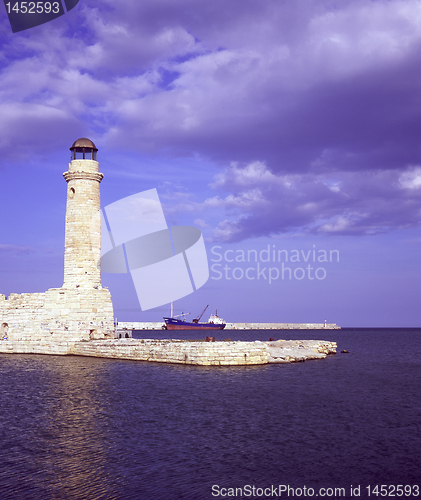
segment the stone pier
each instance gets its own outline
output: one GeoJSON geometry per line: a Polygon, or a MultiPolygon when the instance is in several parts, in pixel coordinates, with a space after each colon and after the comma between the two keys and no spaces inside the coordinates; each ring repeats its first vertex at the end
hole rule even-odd
{"type": "Polygon", "coordinates": [[[73,355],[145,361],[194,365],[217,366],[260,365],[271,363],[286,363],[325,358],[328,354],[336,354],[336,343],[327,341],[287,341],[261,342],[225,341],[215,342],[174,340],[134,339],[122,339],[98,340],[70,342],[62,341],[48,342],[44,340],[37,341],[21,340],[0,340],[0,354],[30,354],[73,355]]]}
{"type": "MultiPolygon", "coordinates": [[[[334,330],[342,328],[336,324],[328,323],[270,323],[248,322],[237,323],[227,322],[224,330],[272,330],[321,329],[334,330]]],[[[164,321],[158,322],[118,322],[118,329],[137,330],[161,330],[164,325],[164,321]]]]}

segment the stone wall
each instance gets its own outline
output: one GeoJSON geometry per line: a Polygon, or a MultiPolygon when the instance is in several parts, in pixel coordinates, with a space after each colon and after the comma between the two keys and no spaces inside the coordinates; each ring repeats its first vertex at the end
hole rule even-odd
{"type": "Polygon", "coordinates": [[[124,329],[133,330],[162,330],[163,324],[164,326],[164,321],[159,321],[161,322],[118,322],[117,327],[122,330],[124,329]]]}
{"type": "Polygon", "coordinates": [[[20,294],[12,293],[7,300],[4,294],[0,294],[0,321],[2,338],[7,337],[14,340],[33,338],[34,329],[37,333],[38,338],[47,337],[48,332],[43,328],[43,321],[40,316],[45,304],[45,293],[28,293],[20,294]]]}
{"type": "Polygon", "coordinates": [[[74,342],[62,341],[53,341],[46,339],[41,339],[39,340],[4,340],[0,341],[0,354],[32,354],[55,355],[69,355],[74,342]]]}
{"type": "Polygon", "coordinates": [[[98,338],[114,337],[113,309],[109,290],[105,288],[91,289],[76,289],[54,288],[42,293],[11,294],[7,300],[4,295],[0,295],[0,324],[2,337],[6,337],[10,340],[59,341],[69,341],[86,340],[98,338]]]}
{"type": "MultiPolygon", "coordinates": [[[[340,329],[340,326],[334,324],[314,323],[263,323],[254,322],[250,323],[227,323],[224,330],[248,329],[254,329],[258,330],[265,329],[272,330],[316,329],[340,329]]],[[[164,324],[164,320],[159,322],[118,322],[118,329],[141,330],[161,330],[164,324]]]]}
{"type": "Polygon", "coordinates": [[[245,329],[257,329],[278,330],[315,329],[340,329],[340,326],[335,324],[321,323],[259,323],[251,322],[249,323],[227,323],[225,328],[226,330],[245,329]]]}
{"type": "Polygon", "coordinates": [[[84,343],[80,342],[74,344],[71,353],[79,355],[101,357],[107,357],[145,361],[212,366],[268,364],[268,348],[264,343],[246,342],[188,342],[169,340],[165,341],[129,339],[121,339],[113,341],[100,341],[84,343]]]}

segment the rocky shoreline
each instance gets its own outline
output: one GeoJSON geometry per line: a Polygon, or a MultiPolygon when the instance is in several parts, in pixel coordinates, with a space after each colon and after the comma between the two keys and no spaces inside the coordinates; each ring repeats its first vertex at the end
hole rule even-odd
{"type": "Polygon", "coordinates": [[[331,354],[336,354],[337,345],[335,342],[312,340],[279,340],[273,341],[265,342],[268,347],[268,363],[287,363],[300,362],[312,359],[321,359],[331,354]]]}

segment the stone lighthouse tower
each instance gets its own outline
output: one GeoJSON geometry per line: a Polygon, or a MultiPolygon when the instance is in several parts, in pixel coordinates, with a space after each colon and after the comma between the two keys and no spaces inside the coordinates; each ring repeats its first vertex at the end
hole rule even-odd
{"type": "Polygon", "coordinates": [[[71,148],[71,160],[68,171],[63,174],[67,183],[67,201],[65,231],[64,281],[62,288],[50,288],[45,293],[11,294],[8,299],[0,293],[0,324],[3,334],[7,333],[9,340],[46,342],[49,346],[55,343],[54,352],[62,353],[60,346],[64,343],[63,349],[66,354],[69,342],[109,338],[114,338],[114,326],[113,307],[109,290],[102,287],[100,269],[101,238],[100,183],[104,175],[98,172],[97,149],[93,142],[85,138],[76,140],[71,148]]]}
{"type": "Polygon", "coordinates": [[[60,302],[65,304],[66,317],[60,315],[66,331],[73,337],[89,339],[101,338],[114,336],[114,328],[113,309],[109,289],[102,288],[100,266],[101,244],[100,183],[104,175],[99,172],[99,165],[97,161],[97,148],[91,140],[82,138],[75,141],[71,147],[71,160],[68,171],[63,174],[67,184],[67,199],[65,229],[64,281],[60,293],[60,302]]]}
{"type": "Polygon", "coordinates": [[[81,138],[74,142],[71,148],[71,161],[68,171],[63,174],[66,181],[68,183],[65,234],[64,281],[63,288],[76,288],[89,289],[101,287],[101,278],[99,265],[100,259],[101,229],[100,206],[100,183],[104,175],[99,172],[99,166],[96,158],[98,150],[93,142],[85,138],[81,138]]]}

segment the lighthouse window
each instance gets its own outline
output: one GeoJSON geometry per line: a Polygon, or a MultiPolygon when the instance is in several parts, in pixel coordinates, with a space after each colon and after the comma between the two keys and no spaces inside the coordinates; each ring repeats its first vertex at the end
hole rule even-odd
{"type": "Polygon", "coordinates": [[[84,159],[84,148],[75,148],[74,151],[74,159],[84,159]]]}
{"type": "Polygon", "coordinates": [[[72,186],[69,190],[69,197],[72,198],[73,198],[73,197],[75,194],[75,190],[72,186]]]}
{"type": "Polygon", "coordinates": [[[76,147],[73,151],[73,158],[71,159],[79,159],[96,160],[97,158],[97,153],[94,149],[90,148],[80,147],[76,147]]]}

